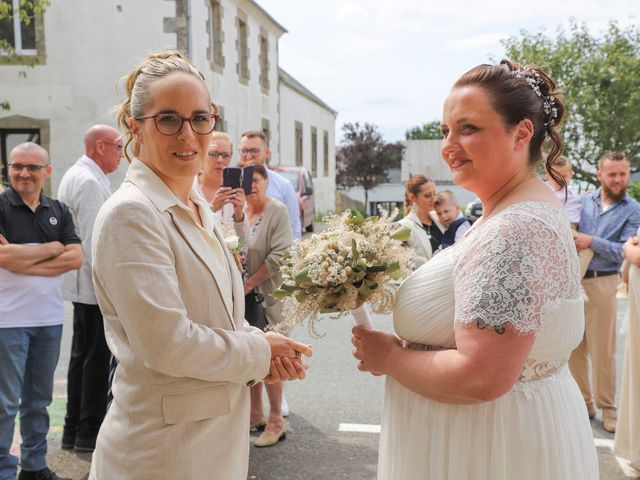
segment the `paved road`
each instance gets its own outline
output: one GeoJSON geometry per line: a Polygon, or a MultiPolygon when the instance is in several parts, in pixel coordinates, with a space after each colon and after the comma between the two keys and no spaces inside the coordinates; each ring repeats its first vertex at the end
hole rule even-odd
{"type": "MultiPolygon", "coordinates": [[[[314,356],[310,361],[311,368],[306,381],[287,384],[286,393],[292,412],[288,419],[287,439],[273,447],[265,449],[251,448],[250,467],[250,480],[318,480],[335,479],[366,480],[375,479],[378,441],[378,434],[374,432],[356,432],[340,431],[340,424],[356,424],[358,430],[375,429],[379,424],[383,398],[383,379],[360,373],[355,368],[355,361],[351,356],[350,333],[351,323],[349,318],[336,321],[327,318],[320,325],[320,330],[326,335],[320,339],[310,339],[304,327],[293,331],[294,338],[314,344],[314,356]]],[[[91,457],[62,451],[58,448],[64,408],[64,384],[70,346],[71,312],[69,308],[63,343],[63,352],[56,375],[56,399],[52,408],[52,422],[50,464],[57,472],[78,480],[86,478],[91,457]]],[[[595,419],[592,424],[600,462],[601,480],[623,480],[628,478],[611,452],[613,436],[602,430],[600,419],[595,419]]],[[[377,328],[391,329],[391,318],[386,316],[373,318],[377,328]]],[[[624,337],[619,334],[618,367],[620,371],[624,337]]],[[[619,324],[621,329],[626,302],[620,301],[619,324]]]]}

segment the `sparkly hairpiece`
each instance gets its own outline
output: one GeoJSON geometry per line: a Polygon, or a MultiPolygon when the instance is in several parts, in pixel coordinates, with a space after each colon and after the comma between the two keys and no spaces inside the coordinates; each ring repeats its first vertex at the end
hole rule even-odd
{"type": "Polygon", "coordinates": [[[554,126],[558,117],[558,111],[556,105],[555,97],[553,95],[545,96],[542,93],[540,87],[544,82],[538,71],[526,68],[524,69],[510,71],[513,75],[519,78],[523,78],[533,90],[537,96],[543,98],[543,107],[545,114],[545,121],[544,126],[554,126]]]}

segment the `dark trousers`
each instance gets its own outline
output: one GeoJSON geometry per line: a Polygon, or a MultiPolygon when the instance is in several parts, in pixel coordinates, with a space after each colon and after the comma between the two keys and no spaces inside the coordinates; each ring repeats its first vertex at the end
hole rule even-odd
{"type": "Polygon", "coordinates": [[[68,396],[63,437],[63,444],[82,446],[93,446],[102,422],[106,413],[110,351],[105,342],[103,319],[98,306],[78,303],[74,303],[73,338],[68,373],[68,381],[67,392],[68,396]]]}

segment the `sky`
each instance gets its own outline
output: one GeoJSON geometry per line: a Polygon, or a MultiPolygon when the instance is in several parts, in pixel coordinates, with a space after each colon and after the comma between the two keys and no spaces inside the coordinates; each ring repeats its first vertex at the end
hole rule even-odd
{"type": "Polygon", "coordinates": [[[258,0],[259,4],[279,23],[289,31],[279,39],[279,65],[337,112],[336,140],[342,139],[341,125],[346,122],[372,123],[378,126],[386,141],[403,140],[407,128],[440,119],[443,103],[452,85],[461,74],[479,64],[502,58],[505,51],[499,40],[520,35],[520,31],[536,32],[543,28],[550,37],[561,27],[566,27],[571,19],[586,24],[593,35],[604,32],[610,20],[615,20],[622,28],[640,21],[640,3],[636,0],[501,0],[258,0]]]}

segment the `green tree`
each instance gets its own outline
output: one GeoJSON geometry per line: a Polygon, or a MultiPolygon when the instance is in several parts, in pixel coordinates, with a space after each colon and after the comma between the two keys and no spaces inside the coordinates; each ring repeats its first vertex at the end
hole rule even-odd
{"type": "Polygon", "coordinates": [[[375,125],[367,123],[361,125],[357,122],[344,124],[342,128],[344,134],[341,144],[337,150],[337,169],[336,182],[339,188],[347,188],[360,185],[364,190],[365,196],[365,211],[368,207],[368,197],[369,191],[378,185],[389,180],[388,173],[389,168],[399,168],[404,147],[399,143],[386,143],[375,125]]]}
{"type": "Polygon", "coordinates": [[[566,114],[561,131],[565,142],[565,154],[573,161],[576,181],[597,184],[595,175],[598,161],[606,151],[624,151],[632,161],[632,171],[638,171],[640,152],[640,27],[633,25],[623,29],[615,22],[610,22],[606,31],[598,36],[591,34],[586,25],[572,21],[567,31],[559,26],[554,37],[548,37],[543,29],[534,34],[523,30],[519,35],[503,40],[507,58],[520,62],[540,65],[554,78],[564,95],[566,114]]]}
{"type": "MultiPolygon", "coordinates": [[[[31,68],[39,64],[39,59],[36,57],[20,55],[15,49],[11,42],[13,41],[13,19],[15,15],[19,15],[21,24],[28,25],[35,21],[35,14],[43,14],[46,9],[50,4],[50,0],[20,0],[20,8],[18,12],[13,12],[13,2],[10,0],[0,0],[0,65],[5,64],[20,64],[31,68]]],[[[0,100],[0,110],[10,110],[10,106],[9,102],[0,100]]],[[[25,71],[19,73],[23,77],[27,76],[25,71]]]]}
{"type": "Polygon", "coordinates": [[[438,140],[442,139],[442,134],[440,128],[440,121],[435,120],[430,122],[426,123],[421,126],[416,126],[409,129],[405,132],[405,136],[406,140],[431,140],[435,139],[438,140]]]}

